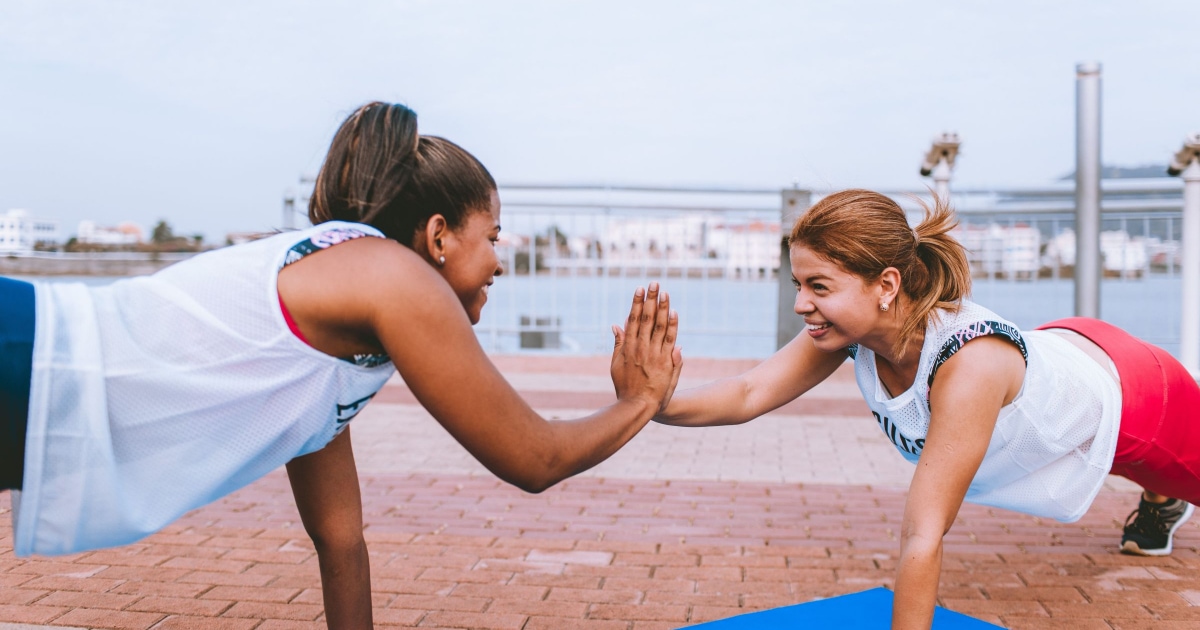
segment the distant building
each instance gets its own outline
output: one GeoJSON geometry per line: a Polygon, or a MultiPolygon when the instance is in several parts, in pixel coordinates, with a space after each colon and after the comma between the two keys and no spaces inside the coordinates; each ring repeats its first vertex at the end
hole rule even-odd
{"type": "Polygon", "coordinates": [[[26,209],[9,209],[6,214],[0,216],[0,252],[26,252],[34,250],[36,245],[43,244],[57,244],[59,240],[59,221],[33,218],[26,209]]]}
{"type": "Polygon", "coordinates": [[[85,220],[80,222],[77,228],[76,240],[80,243],[108,246],[123,246],[136,245],[144,241],[144,232],[140,226],[131,222],[124,222],[115,227],[101,226],[90,220],[85,220]]]}
{"type": "Polygon", "coordinates": [[[273,235],[273,232],[230,232],[226,234],[225,245],[237,245],[250,242],[273,235]]]}

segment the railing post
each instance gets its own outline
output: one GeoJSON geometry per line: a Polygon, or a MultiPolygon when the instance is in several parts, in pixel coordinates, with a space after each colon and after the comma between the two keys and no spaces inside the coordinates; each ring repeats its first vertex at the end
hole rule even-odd
{"type": "Polygon", "coordinates": [[[1185,141],[1183,149],[1178,152],[1168,170],[1169,174],[1182,176],[1184,182],[1181,243],[1181,276],[1182,284],[1181,307],[1180,354],[1181,363],[1196,377],[1200,377],[1200,133],[1190,135],[1185,141]]]}
{"type": "Polygon", "coordinates": [[[1100,187],[1101,165],[1101,64],[1094,62],[1077,64],[1076,163],[1076,256],[1074,272],[1075,296],[1075,316],[1096,318],[1100,317],[1100,283],[1102,262],[1099,247],[1101,191],[1100,187]]]}
{"type": "Polygon", "coordinates": [[[788,343],[800,333],[804,326],[803,320],[792,311],[795,298],[795,289],[791,281],[791,269],[789,251],[787,240],[795,221],[811,206],[811,191],[792,188],[781,190],[780,233],[780,269],[777,277],[778,287],[778,295],[776,347],[781,348],[788,343]]]}

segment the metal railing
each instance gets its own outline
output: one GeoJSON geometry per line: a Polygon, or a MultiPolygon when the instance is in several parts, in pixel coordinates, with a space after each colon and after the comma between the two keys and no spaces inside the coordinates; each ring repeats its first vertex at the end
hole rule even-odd
{"type": "MultiPolygon", "coordinates": [[[[612,347],[609,325],[623,322],[634,288],[660,280],[681,315],[681,343],[692,356],[765,357],[775,350],[777,330],[790,334],[791,304],[781,299],[791,292],[789,276],[778,276],[780,237],[800,208],[789,208],[787,200],[810,199],[808,191],[755,188],[681,188],[656,186],[547,185],[501,185],[503,231],[498,250],[506,270],[491,293],[476,333],[488,351],[602,354],[612,347]]],[[[1075,202],[1073,181],[1038,187],[952,190],[951,202],[961,217],[957,235],[968,249],[974,277],[973,299],[1026,328],[1074,314],[1074,256],[1075,202]]],[[[1179,355],[1183,182],[1166,178],[1102,181],[1100,317],[1179,355]]],[[[900,203],[914,224],[922,217],[917,199],[928,199],[929,190],[882,190],[900,203]]],[[[811,191],[813,203],[828,191],[811,191]]]]}
{"type": "Polygon", "coordinates": [[[775,288],[778,265],[779,217],[777,190],[747,189],[528,185],[501,187],[503,230],[498,252],[507,273],[494,286],[476,332],[489,351],[532,351],[594,354],[611,350],[610,324],[622,324],[635,288],[658,280],[671,295],[673,307],[681,313],[681,344],[690,345],[702,356],[764,356],[774,349],[775,288]]]}

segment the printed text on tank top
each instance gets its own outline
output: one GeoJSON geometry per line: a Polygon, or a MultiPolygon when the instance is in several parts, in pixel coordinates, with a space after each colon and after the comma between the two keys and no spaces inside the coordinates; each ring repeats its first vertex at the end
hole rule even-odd
{"type": "MultiPolygon", "coordinates": [[[[929,374],[927,385],[931,390],[937,370],[943,365],[970,341],[985,336],[996,336],[1012,342],[1021,353],[1024,363],[1028,364],[1028,352],[1023,338],[1016,328],[1004,322],[994,321],[982,321],[972,323],[952,334],[939,350],[929,374]]],[[[872,414],[880,428],[899,450],[919,457],[926,440],[907,435],[887,416],[872,409],[872,414]]],[[[874,359],[876,386],[892,399],[908,394],[915,384],[915,377],[896,373],[890,388],[886,383],[880,369],[881,364],[886,364],[890,370],[891,364],[880,360],[876,353],[874,359]],[[899,387],[903,383],[908,383],[908,387],[899,387]]],[[[857,359],[859,347],[856,343],[845,350],[852,358],[857,359]]],[[[905,370],[914,375],[920,372],[918,360],[918,368],[905,370]]],[[[914,346],[919,353],[922,348],[918,341],[914,346]]],[[[929,403],[927,391],[924,403],[928,409],[929,403]]]]}

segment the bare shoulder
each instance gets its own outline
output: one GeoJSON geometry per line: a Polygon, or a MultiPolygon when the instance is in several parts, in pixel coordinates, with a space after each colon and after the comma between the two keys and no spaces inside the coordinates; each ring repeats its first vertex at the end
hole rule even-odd
{"type": "Polygon", "coordinates": [[[932,394],[952,389],[963,395],[983,389],[997,388],[1003,392],[1005,405],[1013,399],[1019,391],[1025,375],[1026,363],[1021,351],[1013,342],[1002,337],[989,335],[975,338],[965,344],[941,366],[937,373],[932,394]]]}
{"type": "Polygon", "coordinates": [[[356,295],[364,295],[364,288],[371,294],[406,289],[421,290],[424,285],[437,282],[438,276],[421,257],[410,249],[393,240],[384,238],[357,238],[305,257],[280,272],[281,285],[286,278],[292,283],[331,293],[343,293],[352,292],[356,295]]]}
{"type": "Polygon", "coordinates": [[[445,281],[415,252],[393,240],[381,238],[357,238],[307,256],[283,269],[279,275],[279,293],[303,330],[318,336],[322,330],[340,338],[348,334],[366,343],[378,343],[378,329],[385,313],[391,319],[404,318],[416,325],[425,316],[431,317],[456,310],[457,301],[445,281]]]}

